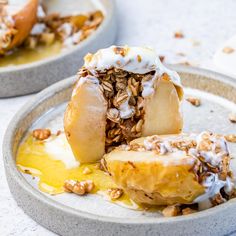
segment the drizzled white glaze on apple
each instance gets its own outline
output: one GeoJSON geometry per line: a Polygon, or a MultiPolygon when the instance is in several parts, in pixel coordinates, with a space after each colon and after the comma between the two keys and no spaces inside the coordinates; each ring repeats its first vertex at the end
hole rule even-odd
{"type": "Polygon", "coordinates": [[[111,47],[99,50],[93,55],[89,54],[89,56],[85,57],[85,62],[84,67],[89,70],[92,74],[96,75],[96,71],[103,71],[111,68],[115,68],[124,70],[130,72],[140,74],[145,74],[153,71],[154,73],[152,80],[142,82],[143,88],[142,96],[145,97],[150,96],[154,91],[153,85],[156,79],[160,78],[160,76],[166,73],[174,84],[179,87],[182,87],[181,84],[179,75],[174,71],[167,69],[160,61],[158,56],[153,49],[145,47],[130,47],[126,46],[122,47],[112,46],[111,47]],[[125,50],[126,53],[123,55],[119,53],[115,53],[117,48],[121,48],[125,50]]]}
{"type": "MultiPolygon", "coordinates": [[[[99,50],[94,54],[87,54],[84,59],[85,60],[84,67],[96,78],[98,75],[97,71],[102,72],[109,69],[114,68],[121,69],[125,71],[137,74],[145,74],[153,71],[153,76],[150,80],[146,81],[142,81],[142,85],[143,89],[142,93],[142,97],[147,97],[153,94],[154,90],[154,84],[157,79],[161,77],[164,73],[168,74],[169,79],[173,82],[174,85],[182,89],[179,75],[174,71],[169,70],[162,64],[154,50],[146,47],[130,47],[126,46],[122,47],[112,46],[111,47],[99,50]],[[126,54],[118,53],[117,54],[117,50],[123,50],[126,54]]],[[[128,104],[128,100],[121,105],[119,109],[121,118],[126,119],[130,118],[134,112],[134,108],[128,104]]],[[[80,77],[79,82],[75,88],[74,93],[78,87],[87,80],[91,80],[91,75],[84,77],[80,77]]],[[[127,95],[131,94],[129,88],[127,88],[127,95]]]]}

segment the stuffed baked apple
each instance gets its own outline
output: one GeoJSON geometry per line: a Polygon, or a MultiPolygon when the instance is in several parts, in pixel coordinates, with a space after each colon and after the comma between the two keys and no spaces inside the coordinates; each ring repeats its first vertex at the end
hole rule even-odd
{"type": "Polygon", "coordinates": [[[67,138],[70,145],[75,156],[81,163],[98,161],[107,152],[111,151],[114,147],[125,144],[138,137],[159,134],[176,134],[181,132],[183,123],[180,108],[183,92],[178,74],[165,68],[154,51],[148,48],[136,47],[120,47],[112,46],[112,47],[100,50],[94,54],[87,54],[84,65],[80,70],[78,74],[78,81],[74,89],[64,117],[64,126],[67,138]]]}
{"type": "Polygon", "coordinates": [[[230,158],[226,142],[223,137],[208,132],[204,132],[198,135],[194,134],[189,135],[185,134],[160,136],[156,135],[144,138],[140,138],[132,141],[129,145],[122,145],[104,156],[106,169],[113,179],[116,184],[121,188],[136,202],[152,205],[162,205],[183,204],[202,203],[217,198],[217,201],[224,201],[224,198],[228,199],[234,187],[232,173],[229,168],[230,162],[230,158]]]}

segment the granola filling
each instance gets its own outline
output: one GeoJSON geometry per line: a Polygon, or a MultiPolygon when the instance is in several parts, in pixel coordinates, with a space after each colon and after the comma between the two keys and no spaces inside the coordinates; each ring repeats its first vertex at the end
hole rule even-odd
{"type": "Polygon", "coordinates": [[[194,202],[199,203],[206,201],[209,199],[213,205],[217,205],[229,199],[232,195],[234,186],[233,179],[233,175],[230,169],[230,157],[226,141],[223,136],[218,135],[208,132],[203,132],[198,135],[194,134],[190,135],[186,135],[163,137],[165,138],[156,135],[148,137],[145,139],[143,144],[138,144],[136,143],[119,147],[124,150],[143,151],[153,151],[161,156],[169,153],[184,152],[188,155],[195,158],[195,161],[193,170],[198,182],[205,187],[205,193],[194,200],[194,202]]]}
{"type": "MultiPolygon", "coordinates": [[[[136,138],[141,137],[141,132],[144,121],[144,99],[142,95],[143,88],[142,85],[142,81],[150,80],[155,72],[153,71],[149,73],[143,74],[137,74],[129,72],[116,68],[112,68],[103,72],[97,71],[97,78],[99,82],[100,88],[103,94],[107,101],[108,106],[106,124],[106,152],[110,151],[115,147],[119,145],[127,143],[132,140],[136,138]]],[[[87,77],[90,73],[87,69],[83,68],[79,72],[82,77],[87,77]]]]}
{"type": "Polygon", "coordinates": [[[111,46],[110,48],[100,50],[93,55],[89,53],[85,58],[85,65],[79,70],[79,82],[77,86],[80,86],[85,80],[89,80],[99,85],[102,92],[108,104],[106,124],[106,139],[105,144],[107,153],[119,145],[128,143],[132,140],[141,136],[142,127],[144,123],[144,116],[145,112],[144,103],[145,98],[153,94],[154,90],[154,81],[161,78],[171,80],[175,85],[181,101],[182,95],[182,89],[179,78],[177,74],[165,68],[161,63],[153,50],[146,48],[124,46],[124,47],[111,46]]]}

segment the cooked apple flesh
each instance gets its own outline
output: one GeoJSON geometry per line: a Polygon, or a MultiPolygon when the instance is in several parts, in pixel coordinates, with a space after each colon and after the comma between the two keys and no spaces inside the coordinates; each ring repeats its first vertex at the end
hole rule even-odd
{"type": "Polygon", "coordinates": [[[193,158],[181,152],[177,154],[158,155],[152,151],[128,151],[116,149],[105,156],[108,171],[117,185],[121,188],[135,201],[139,203],[154,205],[159,205],[182,204],[192,203],[195,198],[203,193],[204,193],[204,187],[198,183],[192,170],[194,162],[193,158]]]}
{"type": "Polygon", "coordinates": [[[65,113],[64,122],[64,126],[67,138],[70,145],[75,156],[81,163],[90,162],[94,162],[100,159],[103,155],[105,151],[105,135],[107,103],[102,94],[97,84],[94,83],[87,79],[82,85],[76,87],[73,93],[73,95],[65,113]]]}
{"type": "Polygon", "coordinates": [[[180,111],[180,101],[175,85],[171,81],[167,80],[163,77],[158,80],[157,79],[154,85],[154,93],[150,96],[145,99],[145,108],[144,123],[142,132],[142,136],[148,136],[156,134],[176,134],[181,132],[183,124],[182,115],[180,111]]]}

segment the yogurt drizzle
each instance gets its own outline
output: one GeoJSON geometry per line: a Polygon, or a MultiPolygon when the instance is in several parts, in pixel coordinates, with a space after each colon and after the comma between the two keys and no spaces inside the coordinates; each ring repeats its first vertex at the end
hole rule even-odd
{"type": "MultiPolygon", "coordinates": [[[[128,46],[121,47],[111,46],[111,47],[100,50],[94,54],[89,54],[85,57],[85,61],[84,66],[94,77],[98,77],[97,71],[103,72],[106,70],[113,68],[121,69],[128,72],[139,74],[145,74],[150,72],[154,72],[154,74],[150,80],[142,82],[143,91],[142,92],[142,97],[147,97],[152,95],[154,91],[154,84],[157,79],[161,77],[164,73],[168,74],[169,78],[173,82],[175,86],[179,87],[182,92],[182,88],[179,75],[175,72],[168,69],[162,64],[154,50],[146,47],[126,47],[128,46]],[[123,55],[116,53],[116,48],[121,48],[125,50],[127,54],[123,55]]],[[[125,101],[119,108],[121,118],[126,119],[130,118],[134,112],[134,108],[128,104],[128,101],[125,101]]],[[[75,90],[87,79],[91,79],[90,74],[86,77],[81,77],[80,80],[82,80],[75,89],[75,90]]],[[[127,87],[127,89],[128,96],[131,93],[127,87]]]]}
{"type": "Polygon", "coordinates": [[[172,82],[178,87],[182,88],[179,75],[174,71],[167,69],[160,61],[158,56],[153,49],[145,47],[129,47],[125,46],[123,47],[127,53],[123,56],[120,54],[115,53],[116,46],[111,46],[111,47],[100,50],[93,55],[92,54],[92,58],[85,57],[85,62],[84,67],[89,70],[92,74],[96,75],[96,71],[104,71],[113,68],[121,69],[130,72],[138,74],[145,74],[154,71],[155,73],[152,79],[148,81],[142,82],[143,88],[142,96],[145,97],[150,96],[154,91],[153,85],[156,80],[161,77],[164,73],[168,74],[172,82]]]}

